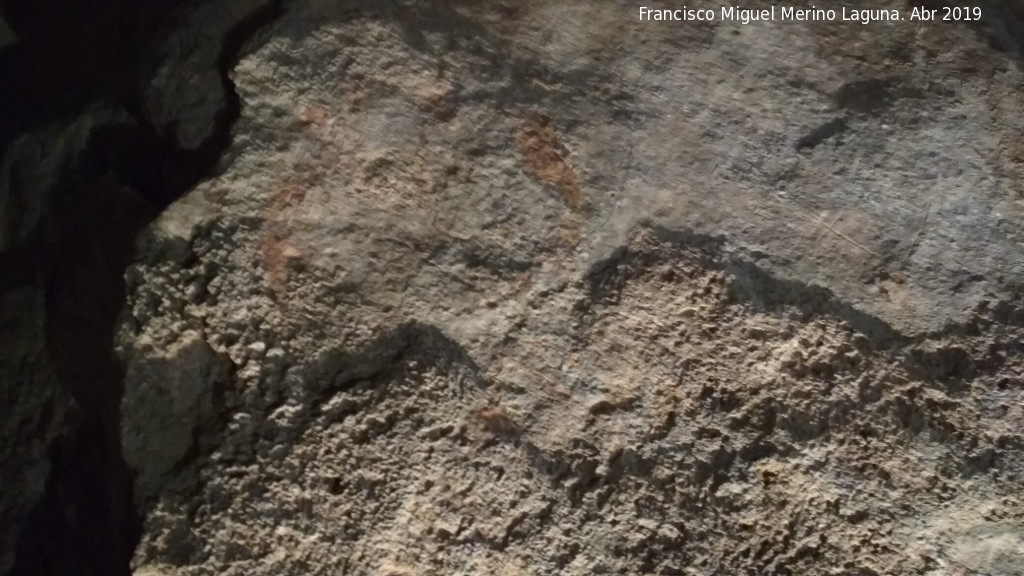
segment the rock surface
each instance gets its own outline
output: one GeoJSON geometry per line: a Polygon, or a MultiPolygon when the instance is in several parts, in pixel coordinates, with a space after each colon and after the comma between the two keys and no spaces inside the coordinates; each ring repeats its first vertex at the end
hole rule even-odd
{"type": "MultiPolygon", "coordinates": [[[[569,1],[360,3],[294,0],[230,71],[243,110],[217,173],[173,205],[141,236],[118,343],[127,374],[121,429],[126,461],[137,472],[135,500],[146,521],[133,566],[144,575],[435,574],[1024,574],[1024,306],[1024,205],[1022,75],[1016,21],[989,19],[975,27],[945,23],[640,24],[627,3],[569,1]]],[[[202,134],[209,115],[195,114],[177,134],[202,134]]]]}
{"type": "Polygon", "coordinates": [[[228,128],[237,115],[237,100],[225,72],[243,41],[267,19],[261,5],[239,2],[212,10],[206,4],[164,0],[141,3],[130,0],[3,0],[0,9],[0,199],[0,395],[5,403],[0,429],[0,574],[15,576],[126,575],[138,539],[139,517],[132,503],[132,478],[123,461],[119,421],[124,374],[114,355],[113,333],[124,304],[124,270],[132,255],[135,236],[164,207],[208,172],[229,139],[228,128]],[[203,70],[203,92],[211,103],[197,112],[205,123],[202,142],[182,144],[169,126],[181,108],[160,115],[139,105],[149,97],[164,98],[178,85],[161,81],[158,72],[173,69],[187,78],[189,58],[172,44],[183,36],[163,30],[170,13],[183,18],[196,11],[207,14],[202,26],[189,27],[189,34],[207,31],[200,58],[193,58],[192,67],[203,70]],[[4,47],[8,23],[19,41],[4,47]]]}
{"type": "Polygon", "coordinates": [[[54,126],[23,138],[13,144],[0,165],[0,330],[0,397],[5,398],[5,412],[0,431],[0,482],[4,494],[0,501],[0,573],[6,574],[13,564],[15,543],[34,506],[43,498],[51,468],[50,453],[54,442],[69,426],[67,418],[74,405],[67,390],[61,383],[57,367],[48,347],[53,320],[53,300],[47,301],[47,277],[37,264],[44,256],[32,253],[32,245],[40,245],[48,235],[44,223],[50,210],[50,192],[57,184],[61,173],[85,147],[91,130],[99,123],[118,121],[117,115],[99,112],[80,116],[66,126],[54,126]]]}

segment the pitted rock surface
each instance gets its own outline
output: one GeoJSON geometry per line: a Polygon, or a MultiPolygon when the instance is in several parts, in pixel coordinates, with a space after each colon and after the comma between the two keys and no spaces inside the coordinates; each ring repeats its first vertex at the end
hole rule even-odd
{"type": "MultiPolygon", "coordinates": [[[[914,24],[658,25],[637,22],[625,2],[420,2],[389,4],[295,0],[255,39],[230,73],[243,109],[217,172],[166,211],[141,237],[118,342],[127,373],[121,438],[145,524],[133,569],[143,575],[432,574],[1023,574],[1024,340],[1021,147],[1022,74],[1011,50],[994,51],[1007,30],[914,24]]],[[[179,134],[202,134],[201,126],[180,126],[179,134]]]]}

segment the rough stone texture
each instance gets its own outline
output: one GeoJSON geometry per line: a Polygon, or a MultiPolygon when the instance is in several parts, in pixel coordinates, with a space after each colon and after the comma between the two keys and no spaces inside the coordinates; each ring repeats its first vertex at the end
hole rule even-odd
{"type": "Polygon", "coordinates": [[[206,343],[194,331],[182,335],[181,341],[159,351],[148,348],[143,340],[136,347],[148,357],[148,362],[131,364],[135,370],[147,370],[144,374],[133,370],[126,377],[137,385],[130,390],[124,401],[128,424],[134,435],[123,438],[123,447],[127,463],[141,471],[136,481],[141,493],[150,493],[159,488],[160,477],[170,471],[193,447],[196,430],[216,416],[214,401],[219,391],[216,386],[225,380],[224,361],[220,362],[206,343]],[[155,362],[154,358],[164,357],[164,362],[155,362]]]}
{"type": "Polygon", "coordinates": [[[128,121],[124,111],[95,106],[74,117],[27,134],[12,143],[0,169],[0,395],[4,400],[4,416],[0,429],[0,574],[42,574],[25,566],[47,566],[46,574],[68,574],[67,565],[91,571],[105,564],[95,558],[116,557],[122,523],[113,517],[118,510],[133,516],[131,505],[117,507],[117,492],[124,491],[130,501],[130,480],[118,482],[119,435],[117,425],[120,375],[112,353],[113,327],[123,300],[121,275],[130,252],[125,249],[147,220],[138,217],[148,211],[143,200],[116,184],[96,156],[96,134],[128,121]]]}
{"type": "Polygon", "coordinates": [[[1021,74],[1012,21],[974,27],[945,24],[638,25],[625,2],[419,2],[400,5],[295,0],[232,69],[243,109],[218,173],[168,209],[141,238],[118,343],[128,372],[122,428],[126,458],[137,471],[136,500],[147,521],[133,567],[139,575],[438,574],[1024,574],[1024,403],[1024,315],[1018,287],[1024,274],[1021,74]]]}
{"type": "Polygon", "coordinates": [[[144,94],[147,117],[167,136],[173,138],[185,149],[197,149],[215,134],[219,119],[229,107],[228,99],[234,95],[223,88],[220,66],[224,53],[224,38],[239,23],[273,6],[270,0],[233,0],[222,2],[204,2],[188,13],[155,52],[152,58],[155,65],[148,78],[144,94]]]}
{"type": "MultiPolygon", "coordinates": [[[[7,47],[0,33],[0,392],[5,407],[0,423],[0,574],[15,576],[125,575],[138,538],[139,520],[133,502],[130,472],[123,462],[119,421],[124,375],[113,354],[113,332],[124,304],[123,279],[137,233],[166,205],[208,172],[228,140],[227,129],[237,115],[237,102],[225,73],[242,42],[265,21],[259,4],[238,2],[211,10],[210,4],[163,0],[141,3],[130,0],[2,0],[0,8],[20,41],[7,47]],[[180,84],[150,80],[171,70],[187,78],[190,71],[203,70],[201,92],[209,101],[203,107],[177,93],[180,84]],[[184,121],[204,124],[199,148],[185,148],[169,128],[184,121]],[[144,109],[147,97],[184,100],[185,107],[157,111],[144,109]],[[172,13],[179,22],[189,22],[188,34],[167,34],[160,21],[172,13]],[[201,49],[183,53],[172,42],[204,33],[201,49]],[[155,53],[149,49],[163,39],[163,49],[155,53]]],[[[194,346],[182,358],[197,358],[194,346]]]]}

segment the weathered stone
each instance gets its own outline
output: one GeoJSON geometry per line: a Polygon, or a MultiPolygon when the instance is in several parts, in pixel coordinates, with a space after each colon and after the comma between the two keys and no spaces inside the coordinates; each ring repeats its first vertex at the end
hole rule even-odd
{"type": "Polygon", "coordinates": [[[152,58],[155,64],[144,93],[147,118],[185,149],[198,149],[216,134],[220,118],[230,106],[228,100],[234,93],[226,91],[220,67],[230,64],[221,60],[225,59],[223,38],[244,21],[272,8],[273,0],[233,0],[223,2],[203,2],[186,16],[186,21],[174,30],[152,58]]]}
{"type": "Polygon", "coordinates": [[[47,279],[42,264],[58,232],[47,226],[52,192],[63,173],[72,167],[85,148],[91,130],[96,126],[123,120],[123,115],[107,109],[93,108],[64,124],[56,124],[22,136],[10,146],[0,166],[0,397],[5,398],[5,414],[0,432],[0,483],[4,488],[0,504],[0,573],[6,574],[14,560],[14,550],[25,521],[43,496],[49,475],[52,444],[66,429],[67,416],[74,406],[66,389],[61,383],[47,347],[47,328],[52,319],[52,301],[47,301],[47,279]]]}
{"type": "MultiPolygon", "coordinates": [[[[168,209],[141,237],[118,344],[128,372],[123,431],[147,524],[133,564],[139,574],[503,574],[906,573],[936,565],[1013,574],[1017,542],[1006,529],[1023,521],[1024,445],[1006,440],[1023,417],[1020,388],[1022,327],[1013,321],[1024,264],[1019,136],[1024,123],[1020,62],[990,46],[1005,38],[983,27],[889,23],[643,23],[622,3],[328,2],[294,0],[230,70],[243,111],[217,173],[168,209]],[[940,529],[957,511],[983,505],[996,511],[959,541],[940,529]],[[956,350],[953,367],[936,368],[917,350],[956,350]],[[157,453],[163,433],[172,434],[173,451],[157,453]]],[[[208,116],[183,114],[179,134],[201,135],[208,116]]]]}
{"type": "MultiPolygon", "coordinates": [[[[251,31],[243,13],[231,12],[203,48],[227,62],[204,62],[196,67],[213,70],[222,98],[201,150],[185,150],[161,134],[135,105],[145,100],[141,71],[154,61],[166,63],[169,56],[148,54],[149,43],[164,37],[153,30],[182,1],[172,0],[102,2],[102,6],[58,0],[5,4],[4,10],[17,25],[21,43],[0,52],[0,287],[0,385],[5,411],[0,423],[0,574],[126,574],[138,530],[129,472],[122,459],[119,426],[122,378],[112,352],[114,327],[123,304],[123,274],[135,236],[162,206],[192,186],[213,164],[227,140],[227,129],[237,112],[237,104],[222,95],[231,87],[223,72],[251,31]]],[[[177,120],[165,113],[158,120],[173,123],[177,120]]],[[[165,437],[173,437],[174,427],[168,424],[165,437]]],[[[196,417],[208,421],[208,412],[196,417]]]]}
{"type": "Polygon", "coordinates": [[[179,341],[159,349],[149,348],[144,340],[135,344],[143,353],[138,360],[130,362],[131,370],[126,377],[135,384],[125,395],[123,424],[124,428],[123,447],[126,462],[141,473],[136,481],[137,497],[141,500],[151,496],[166,475],[192,450],[201,449],[203,425],[217,421],[217,409],[215,402],[226,379],[230,362],[216,356],[200,335],[194,332],[185,332],[179,341]]]}

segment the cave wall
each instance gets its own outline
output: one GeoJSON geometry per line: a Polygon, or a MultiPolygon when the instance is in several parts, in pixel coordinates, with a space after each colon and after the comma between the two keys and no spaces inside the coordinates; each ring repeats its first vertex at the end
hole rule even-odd
{"type": "Polygon", "coordinates": [[[243,41],[263,20],[244,21],[264,3],[223,3],[200,14],[191,34],[203,34],[202,44],[189,37],[184,45],[165,45],[168,37],[203,4],[168,0],[153,2],[26,2],[13,0],[0,3],[4,33],[0,56],[0,300],[0,390],[6,409],[0,443],[0,573],[24,575],[85,574],[126,574],[139,529],[139,516],[132,504],[132,476],[121,457],[119,421],[123,371],[113,356],[113,332],[124,301],[124,270],[133,253],[135,236],[159,211],[211,169],[227,140],[226,130],[237,112],[224,71],[243,41]],[[205,75],[201,92],[208,105],[181,96],[157,71],[179,79],[187,62],[205,75]],[[205,113],[203,134],[183,143],[175,132],[176,114],[199,109],[205,113]],[[184,103],[155,115],[146,103],[154,98],[184,103]]]}
{"type": "MultiPolygon", "coordinates": [[[[129,574],[132,556],[143,566],[193,562],[181,552],[203,548],[173,531],[188,521],[158,509],[222,470],[208,459],[220,446],[226,419],[257,419],[238,435],[279,428],[276,398],[223,406],[224,385],[269,380],[312,349],[266,346],[299,335],[329,343],[311,363],[294,369],[293,378],[344,382],[296,404],[326,417],[298,415],[285,436],[300,456],[274,464],[287,472],[327,444],[334,417],[356,407],[362,425],[340,431],[356,443],[377,438],[368,453],[404,449],[387,424],[405,400],[374,396],[390,386],[418,402],[398,362],[404,354],[456,384],[496,369],[478,331],[508,319],[430,312],[444,297],[426,296],[404,316],[385,312],[381,340],[368,348],[344,344],[305,312],[301,292],[328,287],[308,307],[341,326],[352,319],[345,295],[366,291],[400,311],[406,288],[423,282],[446,294],[466,289],[444,279],[470,268],[473,293],[509,289],[508,279],[536,281],[553,318],[572,317],[550,293],[584,278],[587,265],[635,242],[633,234],[651,223],[727,235],[746,264],[727,266],[748,301],[764,303],[767,284],[784,293],[793,287],[762,278],[794,276],[836,289],[841,321],[893,328],[895,334],[941,332],[944,323],[969,332],[975,320],[1013,327],[1019,293],[1020,131],[1021,1],[982,3],[993,18],[918,35],[891,34],[878,44],[861,28],[791,36],[694,28],[612,34],[622,19],[581,2],[475,7],[473,3],[271,2],[4,0],[0,5],[0,388],[7,412],[0,433],[0,574],[129,574]],[[436,183],[434,204],[410,208],[398,197],[344,201],[335,208],[359,223],[382,208],[406,210],[406,219],[384,226],[399,231],[410,222],[431,222],[387,240],[367,233],[353,260],[330,260],[337,238],[351,238],[345,223],[302,207],[303,194],[320,194],[322,170],[348,161],[364,191],[436,183]],[[855,210],[843,203],[850,159],[887,157],[922,163],[933,173],[939,195],[956,201],[931,203],[926,194],[861,199],[855,210]],[[240,278],[256,292],[231,296],[283,321],[263,328],[237,324],[226,304],[201,313],[145,310],[143,295],[167,290],[182,279],[203,284],[222,278],[240,278]],[[517,240],[512,246],[467,240],[461,217],[473,236],[488,226],[482,213],[461,210],[469,198],[482,207],[507,188],[532,195],[533,222],[499,221],[517,240]],[[147,327],[124,325],[125,269],[133,263],[128,303],[155,325],[211,318],[225,333],[174,333],[193,353],[148,349],[133,336],[147,327]],[[766,88],[808,113],[780,128],[769,109],[750,121],[732,96],[766,88]],[[195,409],[198,436],[174,427],[175,462],[147,456],[162,439],[148,425],[195,409]],[[190,374],[191,395],[161,412],[159,374],[190,374]],[[372,291],[352,279],[385,268],[381,249],[425,275],[388,276],[372,291]],[[733,218],[759,202],[749,189],[789,183],[789,194],[756,218],[733,218]],[[983,152],[962,167],[941,154],[959,141],[984,141],[983,152]],[[814,48],[792,57],[820,76],[769,62],[796,39],[814,48]],[[149,229],[138,247],[136,235],[170,204],[178,207],[162,220],[179,240],[168,254],[164,228],[149,229]],[[427,167],[389,138],[423,145],[439,164],[427,167]],[[787,232],[785,222],[815,220],[798,206],[829,212],[826,222],[787,232]],[[206,185],[187,203],[173,204],[205,178],[227,173],[226,186],[206,185]],[[220,229],[205,220],[225,205],[240,227],[220,229]],[[268,185],[233,180],[246,167],[279,178],[268,185]],[[558,262],[547,257],[582,239],[588,254],[558,262]],[[502,126],[495,133],[449,130],[459,122],[502,126]],[[353,151],[335,126],[370,135],[353,151]],[[974,133],[953,130],[956,113],[975,121],[974,133]],[[260,160],[251,151],[267,144],[288,152],[260,160]],[[682,128],[664,122],[668,112],[692,115],[682,128]],[[679,52],[704,58],[702,68],[680,63],[679,52]],[[314,224],[293,234],[287,214],[314,224]],[[573,38],[557,41],[572,22],[584,22],[573,38]],[[474,182],[474,165],[489,162],[491,171],[474,182]],[[974,186],[941,184],[979,174],[974,186]],[[251,113],[241,129],[231,132],[245,105],[251,113]],[[778,225],[771,234],[748,226],[767,221],[778,225]],[[626,156],[608,151],[626,142],[636,151],[626,156]],[[651,94],[681,98],[670,106],[650,99],[651,94]],[[225,244],[253,258],[235,262],[225,244]],[[320,257],[304,263],[301,243],[320,257]],[[292,17],[269,30],[285,7],[292,17]],[[234,333],[253,347],[237,351],[234,333]],[[281,312],[298,288],[300,302],[281,312]],[[316,149],[346,151],[326,159],[316,149]],[[122,356],[114,357],[116,329],[122,356]]],[[[568,492],[587,497],[587,482],[613,486],[585,469],[605,463],[605,474],[650,474],[641,461],[618,465],[599,445],[571,445],[572,433],[536,438],[552,430],[550,419],[513,427],[502,420],[488,394],[446,397],[436,418],[474,418],[463,435],[498,466],[520,446],[540,447],[516,473],[581,466],[552,476],[585,486],[568,492]]],[[[736,447],[721,445],[691,463],[708,482],[743,473],[715,459],[736,447]]],[[[336,484],[327,465],[319,503],[375,484],[336,484]]],[[[195,570],[241,553],[216,538],[195,570]]],[[[620,410],[617,399],[596,399],[593,417],[608,431],[622,423],[599,420],[620,410]]],[[[1013,385],[1018,373],[988,370],[972,386],[1013,385]]],[[[936,415],[890,398],[896,419],[936,415]]],[[[977,431],[983,447],[1008,455],[1015,446],[977,431]]],[[[511,413],[530,412],[540,396],[526,394],[511,402],[511,413]]],[[[235,448],[256,462],[279,457],[242,442],[235,448]]],[[[275,536],[259,532],[247,539],[252,551],[271,545],[275,536]]],[[[526,376],[512,374],[498,388],[514,396],[526,376]]],[[[838,347],[850,336],[830,323],[824,330],[838,347]]],[[[713,283],[703,261],[685,272],[713,283]]],[[[535,554],[548,543],[525,538],[535,554]]],[[[971,362],[986,363],[983,346],[971,362]]]]}

